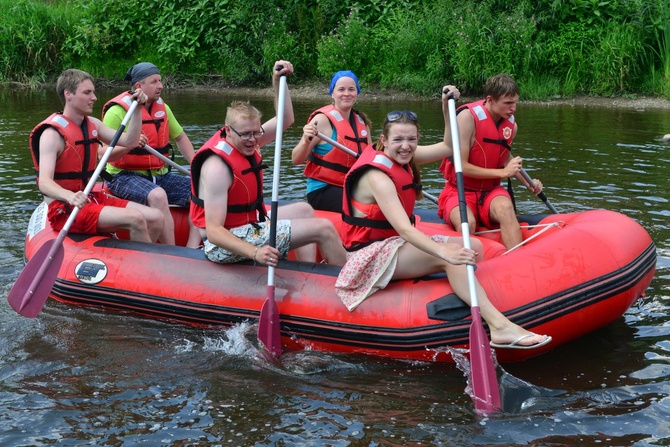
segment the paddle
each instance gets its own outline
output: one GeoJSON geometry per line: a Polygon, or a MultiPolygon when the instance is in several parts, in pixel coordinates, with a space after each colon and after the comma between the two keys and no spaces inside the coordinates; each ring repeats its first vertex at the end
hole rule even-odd
{"type": "Polygon", "coordinates": [[[181,166],[169,158],[165,156],[147,144],[145,144],[144,149],[151,154],[155,156],[164,162],[173,167],[182,173],[187,175],[191,175],[190,174],[189,170],[181,166]]]}
{"type": "MultiPolygon", "coordinates": [[[[495,412],[501,408],[500,393],[489,341],[482,322],[477,295],[474,270],[474,266],[467,265],[468,284],[471,302],[471,314],[472,322],[470,328],[470,340],[471,379],[476,409],[479,413],[489,414],[495,412]]],[[[464,183],[462,168],[459,137],[455,106],[455,100],[452,96],[448,101],[454,162],[456,175],[463,240],[466,248],[471,248],[464,183]]]]}
{"type": "MultiPolygon", "coordinates": [[[[550,211],[554,214],[558,214],[558,212],[556,208],[551,204],[543,192],[540,192],[540,193],[536,195],[543,201],[550,211]]],[[[524,169],[521,169],[521,173],[523,177],[528,183],[531,187],[532,188],[534,188],[534,182],[524,169]]]]}
{"type": "MultiPolygon", "coordinates": [[[[333,146],[343,151],[356,158],[358,158],[358,154],[354,151],[340,143],[332,139],[321,132],[317,132],[317,136],[321,139],[327,142],[333,146]]],[[[422,190],[423,195],[428,199],[437,205],[438,202],[438,198],[422,190]]]]}
{"type": "MultiPolygon", "coordinates": [[[[41,247],[25,266],[7,297],[9,303],[14,310],[23,316],[33,318],[37,316],[46,301],[55,281],[64,257],[63,242],[79,211],[77,206],[72,211],[68,219],[56,238],[45,243],[41,247]]],[[[137,106],[137,101],[134,101],[130,107],[108,148],[105,152],[83,192],[88,196],[95,185],[97,179],[105,165],[137,106]]]]}
{"type": "MultiPolygon", "coordinates": [[[[275,357],[279,357],[282,353],[279,311],[275,301],[274,267],[268,266],[268,284],[266,290],[266,299],[262,307],[259,321],[258,338],[268,351],[275,357]]],[[[276,247],[276,234],[278,203],[279,175],[280,168],[286,88],[286,75],[281,75],[280,80],[279,93],[277,109],[277,125],[275,145],[270,223],[270,246],[276,247]]],[[[283,67],[277,67],[279,70],[283,67]]]]}

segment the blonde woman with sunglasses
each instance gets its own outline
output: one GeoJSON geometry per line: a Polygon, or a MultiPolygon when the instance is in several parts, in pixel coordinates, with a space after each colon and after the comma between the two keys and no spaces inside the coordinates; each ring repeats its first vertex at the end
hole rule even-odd
{"type": "MultiPolygon", "coordinates": [[[[384,122],[383,131],[376,149],[368,146],[346,176],[343,201],[343,224],[340,232],[347,252],[347,261],[336,281],[336,292],[348,309],[352,311],[374,292],[385,287],[391,280],[417,278],[433,273],[445,272],[454,291],[462,300],[469,304],[470,300],[466,265],[474,265],[478,252],[482,251],[481,243],[473,239],[472,249],[465,249],[461,237],[427,236],[413,225],[414,202],[420,194],[420,178],[415,165],[437,160],[444,149],[418,150],[419,128],[417,115],[410,111],[395,111],[388,114],[384,122]]],[[[490,327],[492,346],[522,349],[536,348],[551,342],[551,337],[532,333],[513,323],[492,305],[478,281],[476,287],[481,314],[490,327]]],[[[457,90],[448,85],[443,92],[444,103],[452,92],[457,98],[457,90]]]]}

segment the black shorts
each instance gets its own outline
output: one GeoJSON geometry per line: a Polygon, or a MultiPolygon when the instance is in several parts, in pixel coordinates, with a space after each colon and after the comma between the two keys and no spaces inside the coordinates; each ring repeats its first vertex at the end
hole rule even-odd
{"type": "Polygon", "coordinates": [[[307,201],[314,209],[319,210],[330,211],[338,213],[341,213],[342,209],[343,192],[343,188],[332,185],[329,185],[307,194],[307,201]]]}

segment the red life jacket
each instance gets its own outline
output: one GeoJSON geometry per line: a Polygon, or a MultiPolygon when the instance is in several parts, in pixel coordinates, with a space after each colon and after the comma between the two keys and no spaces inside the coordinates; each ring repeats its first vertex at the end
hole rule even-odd
{"type": "Polygon", "coordinates": [[[421,188],[421,185],[415,183],[413,173],[408,165],[400,165],[387,156],[384,152],[375,150],[373,146],[368,146],[346,176],[343,201],[341,236],[345,247],[350,248],[357,246],[361,247],[375,241],[398,235],[397,231],[393,228],[384,215],[378,205],[371,205],[369,209],[371,210],[367,217],[353,217],[352,189],[362,175],[370,169],[379,169],[388,175],[393,182],[401,202],[410,220],[414,222],[413,210],[416,198],[416,190],[421,188]]]}
{"type": "MultiPolygon", "coordinates": [[[[318,155],[313,152],[309,153],[304,171],[304,176],[340,187],[344,184],[344,177],[356,160],[356,158],[335,147],[323,156],[318,155]]],[[[322,114],[327,117],[331,124],[336,130],[338,141],[359,155],[368,143],[368,133],[366,125],[363,119],[356,111],[352,110],[351,115],[351,122],[347,121],[333,105],[328,105],[317,110],[310,115],[307,122],[309,123],[315,115],[322,114]]]]}
{"type": "MultiPolygon", "coordinates": [[[[148,138],[147,145],[155,149],[163,155],[168,156],[170,148],[169,139],[169,129],[168,116],[165,105],[161,97],[156,101],[152,102],[149,109],[145,107],[140,107],[142,115],[142,131],[148,138]]],[[[136,170],[144,170],[159,169],[164,166],[164,162],[157,157],[149,153],[142,148],[135,148],[130,151],[120,159],[109,163],[119,169],[136,170]]],[[[104,120],[104,113],[114,105],[118,105],[122,107],[127,111],[129,110],[132,100],[130,92],[125,92],[108,101],[104,106],[102,114],[104,120]]]]}
{"type": "MultiPolygon", "coordinates": [[[[503,168],[508,157],[514,135],[514,116],[510,119],[502,119],[497,125],[484,105],[485,99],[470,104],[466,104],[459,108],[458,113],[468,108],[475,121],[475,142],[471,148],[468,160],[471,164],[489,169],[499,169],[503,168]]],[[[466,190],[473,191],[489,191],[501,183],[501,178],[476,178],[464,176],[464,185],[466,190]]],[[[450,157],[443,160],[439,169],[453,186],[457,185],[454,165],[450,157]]]]}
{"type": "Polygon", "coordinates": [[[204,201],[198,195],[199,181],[202,165],[207,158],[212,155],[219,156],[231,169],[233,176],[233,183],[228,192],[227,216],[223,227],[230,229],[261,220],[265,220],[266,214],[263,199],[263,169],[268,166],[261,164],[262,159],[260,151],[256,151],[253,156],[247,157],[225,140],[223,128],[202,146],[196,153],[191,163],[191,195],[190,216],[195,226],[201,228],[206,228],[204,201]]]}
{"type": "Polygon", "coordinates": [[[84,118],[81,127],[61,113],[54,113],[35,127],[29,137],[29,144],[39,186],[39,143],[42,133],[49,127],[54,128],[63,137],[65,144],[64,150],[57,158],[54,174],[54,181],[63,188],[74,192],[83,191],[94,172],[97,165],[97,150],[100,143],[96,126],[88,117],[84,118]]]}

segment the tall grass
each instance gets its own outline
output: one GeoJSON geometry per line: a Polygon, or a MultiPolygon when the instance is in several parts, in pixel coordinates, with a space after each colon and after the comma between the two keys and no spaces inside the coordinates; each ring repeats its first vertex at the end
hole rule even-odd
{"type": "Polygon", "coordinates": [[[128,67],[142,60],[153,61],[170,79],[203,82],[214,79],[233,84],[267,84],[273,60],[287,59],[294,63],[297,80],[327,81],[335,70],[353,69],[362,81],[429,95],[445,83],[455,83],[467,94],[477,94],[486,78],[501,71],[513,75],[522,88],[522,97],[542,98],[580,94],[619,95],[639,92],[662,94],[670,98],[670,14],[667,0],[627,0],[600,2],[589,0],[478,0],[258,0],[251,2],[215,0],[0,0],[4,14],[0,15],[0,82],[15,81],[34,84],[54,79],[63,68],[75,67],[90,71],[96,78],[122,79],[128,67]]]}
{"type": "Polygon", "coordinates": [[[666,1],[658,1],[658,22],[656,22],[654,27],[657,46],[658,50],[659,66],[660,75],[656,79],[655,73],[655,68],[652,64],[652,74],[655,78],[655,83],[657,92],[670,99],[670,4],[666,1]]]}
{"type": "Polygon", "coordinates": [[[0,82],[16,81],[28,84],[38,84],[58,73],[62,67],[62,49],[66,38],[73,28],[73,23],[78,19],[78,10],[65,2],[47,2],[28,0],[0,0],[0,59],[2,63],[0,70],[0,82]]]}

